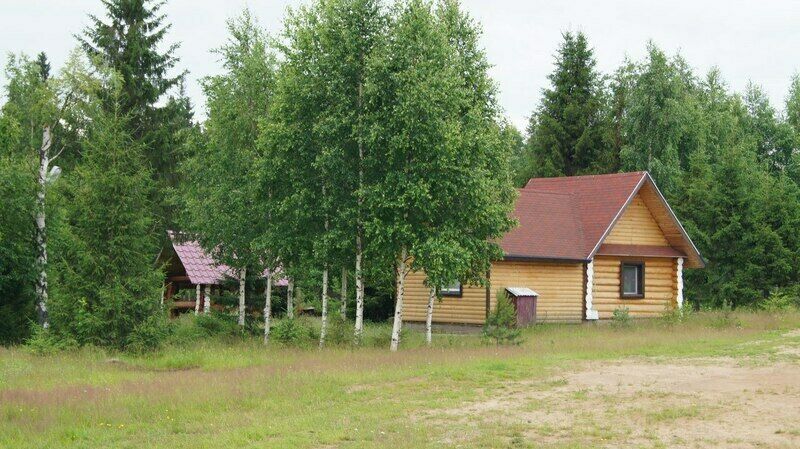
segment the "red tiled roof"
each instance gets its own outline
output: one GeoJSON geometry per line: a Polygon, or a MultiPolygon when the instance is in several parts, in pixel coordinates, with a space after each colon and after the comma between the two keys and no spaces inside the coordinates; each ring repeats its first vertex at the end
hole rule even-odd
{"type": "MultiPolygon", "coordinates": [[[[191,240],[179,239],[180,232],[168,231],[168,234],[175,252],[182,264],[191,283],[199,285],[217,285],[227,278],[238,279],[238,273],[225,264],[217,264],[209,254],[200,247],[199,241],[191,240]]],[[[289,283],[284,279],[275,280],[275,285],[281,286],[285,286],[289,283]]],[[[266,276],[269,270],[265,270],[262,276],[266,276]]],[[[277,275],[280,270],[276,270],[277,275]]]]}
{"type": "Polygon", "coordinates": [[[531,179],[521,191],[514,213],[521,225],[503,237],[500,244],[507,258],[531,258],[577,260],[586,260],[590,258],[594,250],[618,215],[647,176],[646,172],[634,172],[617,174],[531,179]]]}

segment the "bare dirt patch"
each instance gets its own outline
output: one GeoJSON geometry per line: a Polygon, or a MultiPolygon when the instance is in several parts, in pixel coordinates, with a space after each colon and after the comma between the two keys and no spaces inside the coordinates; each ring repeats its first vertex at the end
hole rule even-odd
{"type": "MultiPolygon", "coordinates": [[[[507,384],[500,392],[487,399],[444,412],[434,419],[459,422],[466,428],[482,428],[505,437],[516,447],[541,447],[571,445],[595,447],[746,448],[800,448],[800,364],[783,362],[766,366],[744,366],[734,359],[694,359],[661,363],[651,360],[634,359],[617,362],[594,363],[563,372],[545,382],[515,382],[507,384]]],[[[447,442],[457,443],[474,436],[474,432],[454,433],[446,437],[447,442]]]]}

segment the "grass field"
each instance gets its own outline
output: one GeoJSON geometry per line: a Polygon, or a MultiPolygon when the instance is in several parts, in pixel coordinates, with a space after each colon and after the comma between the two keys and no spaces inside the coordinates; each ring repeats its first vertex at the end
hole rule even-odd
{"type": "Polygon", "coordinates": [[[256,340],[214,340],[183,346],[172,346],[150,355],[111,354],[98,349],[85,349],[46,356],[34,355],[21,348],[0,349],[0,448],[427,448],[440,447],[517,448],[542,447],[800,447],[800,313],[702,313],[679,323],[662,320],[635,323],[625,327],[606,325],[542,325],[525,331],[525,343],[514,347],[483,346],[478,336],[435,335],[435,348],[423,348],[421,335],[409,334],[399,354],[373,348],[290,349],[277,346],[264,347],[256,340]]]}

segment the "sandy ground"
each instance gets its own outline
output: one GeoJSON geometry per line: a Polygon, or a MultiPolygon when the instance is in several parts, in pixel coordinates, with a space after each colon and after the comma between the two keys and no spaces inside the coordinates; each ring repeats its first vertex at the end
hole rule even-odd
{"type": "Polygon", "coordinates": [[[513,382],[493,397],[445,412],[437,418],[445,421],[455,420],[461,423],[461,431],[448,435],[446,443],[461,445],[489,431],[507,439],[510,447],[567,447],[770,448],[800,448],[800,361],[794,356],[798,351],[797,344],[780,347],[789,357],[762,361],[726,359],[691,359],[662,361],[642,359],[625,360],[611,363],[593,363],[567,370],[545,382],[513,382]]]}

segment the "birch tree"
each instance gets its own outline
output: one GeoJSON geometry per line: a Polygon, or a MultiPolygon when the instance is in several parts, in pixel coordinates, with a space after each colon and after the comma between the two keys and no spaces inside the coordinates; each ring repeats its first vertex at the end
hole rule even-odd
{"type": "Polygon", "coordinates": [[[35,307],[39,325],[46,329],[50,326],[48,307],[49,292],[48,283],[47,210],[47,193],[52,182],[59,177],[62,169],[54,164],[69,146],[54,134],[65,130],[63,122],[81,95],[78,89],[86,86],[86,69],[73,52],[58,77],[51,79],[49,64],[42,53],[35,62],[24,56],[16,57],[10,56],[7,71],[10,81],[7,90],[8,101],[3,108],[3,118],[10,126],[13,122],[20,127],[18,135],[8,141],[10,154],[26,158],[35,155],[36,172],[35,177],[36,181],[35,198],[33,207],[34,239],[36,259],[34,265],[36,274],[35,285],[35,307]]]}
{"type": "MultiPolygon", "coordinates": [[[[266,143],[281,157],[276,158],[286,167],[277,171],[287,180],[283,204],[284,222],[289,228],[289,239],[284,240],[287,258],[298,260],[300,253],[310,257],[322,268],[322,300],[326,319],[331,267],[347,267],[342,261],[355,256],[356,298],[356,331],[357,341],[363,329],[364,262],[363,209],[362,190],[366,152],[363,123],[366,105],[364,90],[366,63],[385,24],[380,2],[371,0],[338,0],[325,2],[316,2],[292,12],[286,20],[281,49],[284,59],[279,76],[279,86],[271,130],[266,143]],[[309,235],[315,235],[313,248],[307,248],[309,235]]],[[[347,269],[342,268],[342,295],[341,314],[346,312],[347,269]]]]}
{"type": "Polygon", "coordinates": [[[245,325],[247,271],[259,273],[265,268],[274,273],[278,261],[268,246],[263,244],[263,234],[271,222],[268,201],[258,176],[262,158],[257,143],[259,136],[259,123],[267,113],[274,82],[275,61],[266,44],[266,38],[249,12],[245,10],[241,16],[228,22],[229,42],[214,52],[221,56],[225,73],[204,79],[203,88],[207,98],[208,115],[204,134],[195,133],[186,143],[186,159],[182,165],[184,181],[179,199],[183,205],[181,221],[186,230],[196,235],[202,246],[220,263],[226,264],[236,271],[231,274],[239,279],[238,324],[245,325]]]}
{"type": "Polygon", "coordinates": [[[373,213],[369,236],[376,246],[395,255],[395,313],[390,350],[399,348],[406,274],[412,270],[424,270],[428,275],[428,287],[435,293],[442,286],[454,280],[483,283],[491,260],[499,255],[499,248],[490,240],[502,235],[512,225],[508,217],[514,196],[509,167],[510,148],[501,137],[493,86],[487,74],[488,65],[477,44],[478,31],[454,2],[443,2],[435,9],[430,3],[412,0],[398,4],[387,44],[374,60],[374,83],[368,87],[376,95],[375,110],[370,122],[373,147],[385,151],[377,160],[383,161],[373,184],[369,186],[369,208],[373,213]]]}

